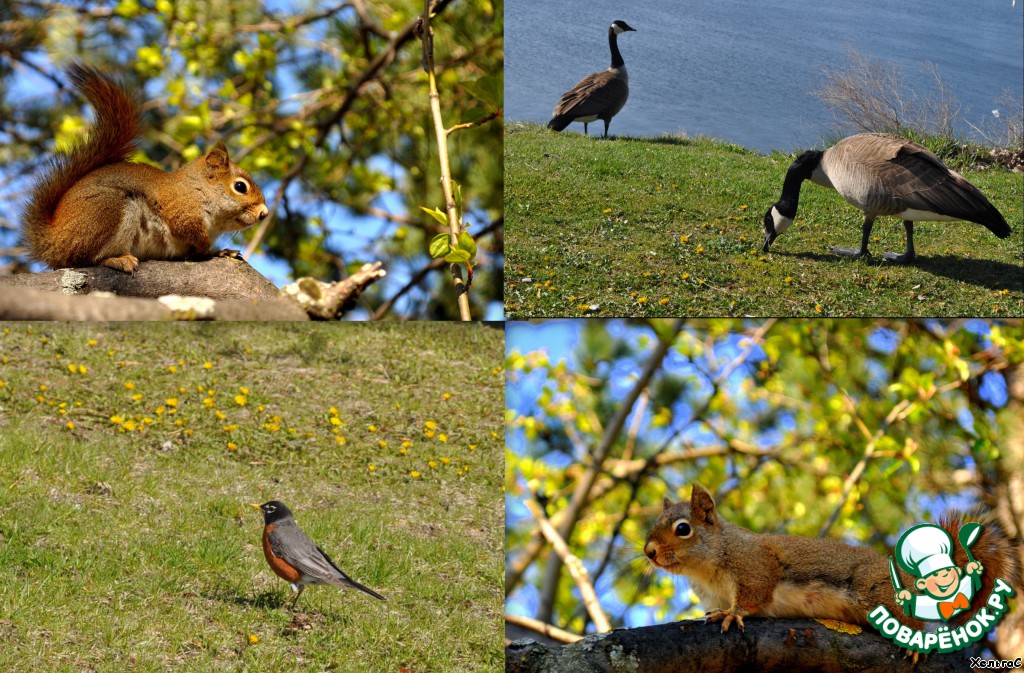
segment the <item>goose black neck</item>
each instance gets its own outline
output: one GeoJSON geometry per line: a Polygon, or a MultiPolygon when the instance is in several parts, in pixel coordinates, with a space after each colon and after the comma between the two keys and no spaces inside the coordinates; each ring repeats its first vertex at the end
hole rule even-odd
{"type": "Polygon", "coordinates": [[[803,181],[809,179],[815,170],[820,164],[823,152],[819,151],[807,151],[798,156],[787,171],[783,186],[782,194],[776,206],[780,214],[790,218],[795,217],[798,205],[800,191],[803,181]]]}
{"type": "Polygon", "coordinates": [[[620,68],[624,65],[624,61],[618,48],[617,43],[617,35],[614,26],[609,26],[609,43],[612,59],[611,64],[611,68],[614,69],[620,68]]]}

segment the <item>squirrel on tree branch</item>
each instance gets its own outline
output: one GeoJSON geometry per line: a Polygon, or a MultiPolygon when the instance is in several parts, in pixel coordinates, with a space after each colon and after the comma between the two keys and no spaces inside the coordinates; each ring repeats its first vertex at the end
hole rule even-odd
{"type": "MultiPolygon", "coordinates": [[[[950,545],[934,554],[918,552],[915,560],[930,577],[918,579],[901,569],[873,549],[848,545],[836,539],[760,534],[726,522],[718,515],[712,495],[698,484],[694,484],[690,502],[673,503],[665,497],[663,511],[649,532],[643,551],[653,566],[685,576],[706,610],[708,621],[722,621],[722,632],[728,631],[734,621],[742,631],[744,616],[830,619],[867,626],[869,613],[881,604],[894,618],[911,629],[920,630],[923,622],[906,609],[911,593],[901,587],[931,588],[931,573],[953,575],[956,585],[969,584],[982,568],[980,589],[975,595],[989,596],[998,578],[1020,591],[1019,542],[1007,538],[991,513],[947,513],[933,528],[951,540],[958,539],[961,527],[969,521],[982,523],[969,545],[973,558],[968,558],[968,550],[950,545]]],[[[959,607],[944,613],[947,625],[953,628],[968,621],[986,605],[978,600],[973,608],[959,607]]]]}
{"type": "Polygon", "coordinates": [[[37,180],[23,215],[23,234],[33,257],[54,268],[102,265],[130,273],[136,270],[140,260],[170,260],[209,256],[213,242],[223,233],[244,229],[269,215],[262,192],[247,172],[231,162],[224,144],[218,143],[204,155],[170,173],[148,165],[128,161],[139,140],[142,112],[139,102],[116,82],[92,67],[76,64],[67,71],[74,88],[93,105],[96,120],[87,141],[74,147],[68,154],[54,156],[45,174],[37,180]]]}

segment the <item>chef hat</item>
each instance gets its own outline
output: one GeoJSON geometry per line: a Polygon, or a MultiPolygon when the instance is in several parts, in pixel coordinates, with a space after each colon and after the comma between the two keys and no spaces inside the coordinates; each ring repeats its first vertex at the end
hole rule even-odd
{"type": "Polygon", "coordinates": [[[905,532],[896,546],[896,556],[900,565],[905,571],[921,578],[941,569],[956,567],[952,559],[952,539],[948,532],[935,524],[920,524],[905,532]]]}

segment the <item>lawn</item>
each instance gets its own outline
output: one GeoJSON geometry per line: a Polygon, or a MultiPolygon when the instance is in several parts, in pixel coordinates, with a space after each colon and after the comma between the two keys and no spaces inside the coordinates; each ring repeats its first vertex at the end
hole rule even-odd
{"type": "Polygon", "coordinates": [[[779,198],[785,173],[794,156],[778,153],[768,156],[706,138],[588,138],[573,132],[555,133],[536,124],[506,123],[505,149],[507,236],[504,310],[509,318],[572,316],[783,315],[1024,316],[1024,243],[1022,175],[999,169],[962,171],[1000,210],[1014,231],[1002,241],[982,226],[964,222],[922,222],[915,225],[916,262],[906,267],[880,261],[879,252],[905,250],[904,228],[896,218],[880,218],[873,229],[872,260],[837,257],[830,247],[859,247],[862,214],[833,191],[805,183],[795,224],[775,241],[769,253],[762,253],[764,212],[779,198]]]}
{"type": "Polygon", "coordinates": [[[371,671],[375,672],[496,671],[502,666],[503,542],[503,332],[483,325],[431,324],[390,325],[114,325],[0,324],[0,576],[0,669],[4,671],[371,671]],[[291,507],[300,526],[354,579],[385,595],[387,602],[329,586],[310,586],[291,613],[291,591],[267,566],[259,544],[263,517],[249,505],[279,498],[291,507]]]}

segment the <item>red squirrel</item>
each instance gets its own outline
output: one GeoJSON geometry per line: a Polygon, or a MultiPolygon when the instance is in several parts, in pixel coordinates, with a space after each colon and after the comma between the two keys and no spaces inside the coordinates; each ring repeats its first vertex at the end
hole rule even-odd
{"type": "MultiPolygon", "coordinates": [[[[644,551],[651,564],[670,573],[685,575],[707,612],[708,621],[722,621],[722,632],[727,631],[733,622],[743,631],[745,616],[831,619],[868,626],[868,614],[880,604],[902,623],[919,630],[923,622],[903,613],[901,600],[895,596],[889,560],[871,548],[848,545],[834,538],[814,538],[756,533],[721,519],[711,495],[698,484],[694,484],[690,502],[673,503],[665,497],[663,511],[648,533],[644,551]]],[[[990,513],[972,513],[970,518],[985,524],[972,549],[983,571],[980,594],[989,595],[995,578],[1001,578],[1019,591],[1022,583],[1017,555],[1020,542],[1007,538],[990,513]]],[[[952,512],[941,518],[938,525],[956,540],[964,515],[952,512]]],[[[972,573],[965,550],[957,548],[951,558],[958,567],[972,573]]],[[[922,588],[911,575],[901,570],[897,572],[901,586],[922,588]]],[[[948,621],[952,626],[965,621],[975,613],[972,609],[948,621]]]]}
{"type": "Polygon", "coordinates": [[[142,124],[141,105],[123,86],[91,67],[75,63],[67,73],[74,88],[92,104],[96,121],[87,140],[66,153],[54,156],[45,174],[38,178],[23,216],[23,233],[32,256],[52,268],[102,265],[130,273],[136,270],[140,261],[193,258],[209,255],[213,243],[221,233],[244,229],[269,215],[263,195],[248,173],[230,161],[226,147],[220,142],[201,157],[171,172],[128,160],[136,148],[142,124]]]}

